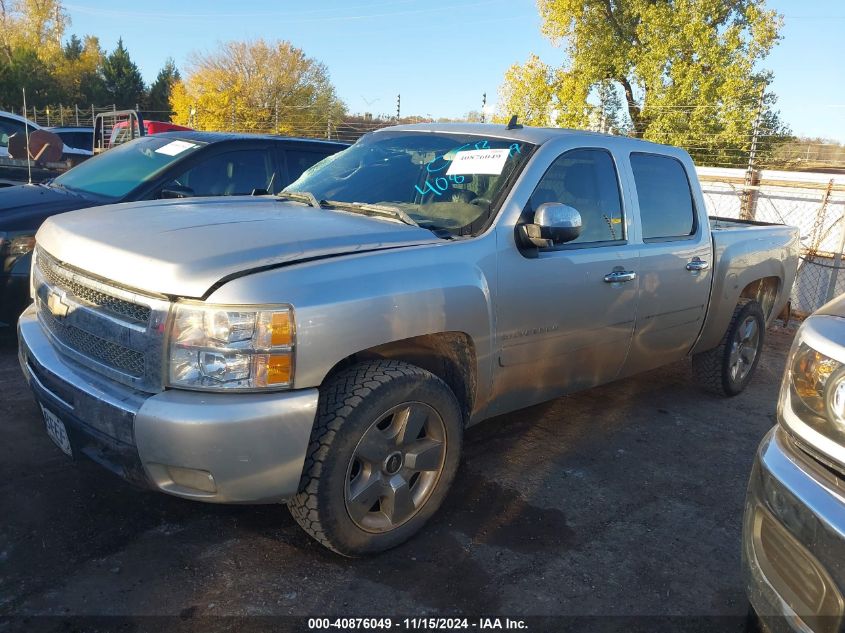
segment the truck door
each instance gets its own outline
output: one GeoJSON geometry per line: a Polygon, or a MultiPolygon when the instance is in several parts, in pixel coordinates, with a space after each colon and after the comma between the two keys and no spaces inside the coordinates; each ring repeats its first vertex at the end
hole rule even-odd
{"type": "Polygon", "coordinates": [[[512,234],[500,233],[499,290],[496,303],[498,356],[494,388],[498,411],[511,410],[614,379],[623,365],[633,331],[638,284],[637,271],[637,246],[627,242],[627,218],[623,205],[623,193],[613,156],[607,149],[572,149],[558,156],[540,179],[530,198],[522,217],[533,217],[533,211],[544,202],[560,202],[574,207],[581,215],[583,229],[578,239],[563,245],[534,252],[519,251],[512,234]]]}
{"type": "Polygon", "coordinates": [[[712,249],[708,225],[701,225],[707,214],[698,209],[693,197],[689,174],[681,161],[671,156],[636,152],[629,155],[641,225],[642,244],[640,250],[639,271],[640,279],[637,317],[632,344],[622,375],[630,375],[679,360],[689,352],[701,329],[710,293],[712,269],[712,249]]]}

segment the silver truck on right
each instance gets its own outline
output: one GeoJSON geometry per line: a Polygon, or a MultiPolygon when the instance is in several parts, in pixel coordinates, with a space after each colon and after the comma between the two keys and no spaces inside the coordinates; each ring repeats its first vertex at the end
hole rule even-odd
{"type": "Polygon", "coordinates": [[[742,561],[746,588],[755,616],[771,632],[791,631],[830,633],[842,630],[845,611],[845,425],[845,299],[843,295],[824,306],[803,322],[794,340],[785,368],[777,410],[777,424],[764,438],[757,453],[748,488],[743,527],[742,561]]]}

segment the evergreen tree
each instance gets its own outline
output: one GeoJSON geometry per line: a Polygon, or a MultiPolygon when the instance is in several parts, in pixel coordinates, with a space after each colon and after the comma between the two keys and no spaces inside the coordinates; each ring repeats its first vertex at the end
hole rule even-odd
{"type": "Polygon", "coordinates": [[[169,121],[171,117],[170,106],[170,101],[173,84],[181,79],[180,73],[176,67],[173,59],[169,58],[150,87],[145,106],[146,113],[145,117],[160,120],[169,121]]]}
{"type": "Polygon", "coordinates": [[[84,46],[82,41],[77,35],[73,34],[64,46],[64,56],[66,60],[73,61],[79,60],[84,50],[84,46]]]}
{"type": "Polygon", "coordinates": [[[144,100],[145,88],[141,74],[137,66],[131,59],[123,43],[121,37],[115,50],[104,59],[101,72],[106,98],[120,109],[133,108],[144,100]]]}

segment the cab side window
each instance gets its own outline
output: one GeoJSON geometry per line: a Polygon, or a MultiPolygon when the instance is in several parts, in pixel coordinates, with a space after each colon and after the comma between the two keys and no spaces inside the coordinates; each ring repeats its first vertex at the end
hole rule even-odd
{"type": "Polygon", "coordinates": [[[681,162],[672,157],[641,153],[632,153],[630,159],[639,205],[644,241],[657,240],[685,239],[696,232],[695,209],[693,203],[689,181],[684,167],[681,162]]]}
{"type": "Polygon", "coordinates": [[[567,152],[558,157],[541,179],[528,202],[533,212],[542,204],[549,202],[563,203],[574,208],[581,214],[582,230],[578,238],[567,244],[576,244],[620,241],[625,239],[624,218],[616,168],[609,152],[599,149],[581,149],[567,152]]]}
{"type": "Polygon", "coordinates": [[[290,182],[294,182],[308,169],[330,154],[307,150],[284,149],[287,162],[288,175],[290,182]]]}
{"type": "Polygon", "coordinates": [[[184,172],[164,187],[175,185],[191,191],[190,195],[200,196],[250,195],[254,189],[271,189],[277,179],[274,172],[270,152],[263,150],[239,150],[220,154],[211,157],[184,172]]]}
{"type": "MultiPolygon", "coordinates": [[[[9,144],[9,139],[18,134],[22,136],[25,135],[25,128],[23,123],[9,119],[0,118],[0,147],[7,148],[9,144]]],[[[32,130],[30,127],[30,133],[32,130]]]]}

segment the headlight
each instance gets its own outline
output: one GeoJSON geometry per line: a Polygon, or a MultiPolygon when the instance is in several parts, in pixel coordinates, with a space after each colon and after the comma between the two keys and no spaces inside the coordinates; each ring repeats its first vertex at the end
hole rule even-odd
{"type": "Polygon", "coordinates": [[[270,306],[257,309],[253,306],[220,306],[185,302],[176,304],[169,339],[169,385],[176,387],[209,390],[258,390],[288,388],[293,385],[295,330],[291,306],[270,306]]]}
{"type": "Polygon", "coordinates": [[[32,232],[0,232],[0,265],[3,272],[8,272],[19,259],[33,250],[35,246],[35,238],[32,232]]]}
{"type": "Polygon", "coordinates": [[[779,407],[780,419],[799,439],[845,465],[845,361],[845,321],[836,317],[818,316],[807,320],[797,334],[788,361],[782,386],[779,407]]]}
{"type": "Polygon", "coordinates": [[[800,406],[795,407],[797,413],[804,419],[815,422],[815,418],[827,419],[838,424],[845,423],[843,416],[845,412],[845,370],[842,363],[826,356],[802,343],[797,350],[790,366],[792,379],[790,385],[794,402],[800,406]]]}

